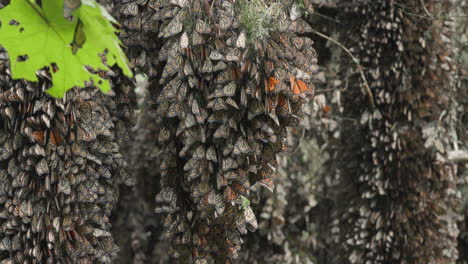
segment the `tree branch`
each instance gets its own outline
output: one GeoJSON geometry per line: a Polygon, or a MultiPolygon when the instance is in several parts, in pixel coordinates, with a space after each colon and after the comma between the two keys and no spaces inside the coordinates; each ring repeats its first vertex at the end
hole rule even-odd
{"type": "Polygon", "coordinates": [[[367,95],[370,104],[372,109],[375,108],[375,105],[372,92],[371,91],[364,73],[358,59],[351,53],[351,51],[336,40],[324,34],[319,32],[312,29],[313,33],[330,41],[337,45],[341,48],[351,57],[353,62],[356,63],[359,72],[362,79],[364,83],[365,92],[367,95]]]}

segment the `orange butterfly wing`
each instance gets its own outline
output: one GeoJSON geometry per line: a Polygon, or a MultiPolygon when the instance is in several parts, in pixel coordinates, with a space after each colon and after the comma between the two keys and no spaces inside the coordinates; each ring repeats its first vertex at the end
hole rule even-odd
{"type": "Polygon", "coordinates": [[[301,93],[301,91],[298,85],[296,84],[298,83],[294,83],[293,88],[293,90],[292,90],[295,95],[300,95],[301,93]]]}
{"type": "Polygon", "coordinates": [[[301,93],[302,93],[306,92],[310,90],[306,83],[305,82],[301,80],[297,80],[296,83],[300,92],[301,93]]]}
{"type": "Polygon", "coordinates": [[[291,76],[290,79],[291,85],[291,89],[293,93],[293,94],[298,95],[302,94],[300,86],[298,85],[298,81],[301,81],[299,80],[295,80],[297,79],[293,76],[291,76]]]}
{"type": "Polygon", "coordinates": [[[271,92],[275,91],[275,89],[276,85],[280,82],[279,80],[273,77],[269,77],[267,81],[267,87],[266,91],[271,92]]]}
{"type": "Polygon", "coordinates": [[[311,90],[304,81],[296,79],[294,76],[291,76],[290,79],[291,84],[291,88],[292,92],[296,95],[299,95],[303,93],[307,92],[311,90]]]}

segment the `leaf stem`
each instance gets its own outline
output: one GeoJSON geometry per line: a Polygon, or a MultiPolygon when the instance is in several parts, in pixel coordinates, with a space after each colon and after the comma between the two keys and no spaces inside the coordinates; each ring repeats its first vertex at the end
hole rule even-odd
{"type": "Polygon", "coordinates": [[[37,5],[34,3],[28,0],[25,0],[34,10],[47,24],[50,24],[49,21],[44,15],[41,11],[42,10],[38,9],[37,5]]]}

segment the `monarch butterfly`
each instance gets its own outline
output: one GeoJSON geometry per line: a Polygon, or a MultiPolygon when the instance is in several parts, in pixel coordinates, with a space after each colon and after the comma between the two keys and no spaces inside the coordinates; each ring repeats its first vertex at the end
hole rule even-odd
{"type": "Polygon", "coordinates": [[[227,104],[235,108],[235,109],[239,109],[239,107],[235,101],[231,98],[227,98],[226,101],[227,104]]]}
{"type": "Polygon", "coordinates": [[[233,17],[228,14],[225,12],[224,12],[220,14],[219,23],[219,27],[221,30],[225,30],[229,29],[232,25],[233,21],[233,17]]]}
{"type": "Polygon", "coordinates": [[[209,59],[214,60],[223,60],[224,56],[222,54],[215,50],[214,50],[212,51],[211,52],[209,58],[209,59]]]}
{"type": "Polygon", "coordinates": [[[179,33],[183,30],[183,24],[182,22],[184,18],[184,14],[185,13],[181,12],[179,13],[178,13],[164,29],[161,33],[163,33],[163,37],[166,38],[170,37],[179,33]]]}
{"type": "Polygon", "coordinates": [[[239,61],[240,57],[241,57],[241,53],[239,49],[232,48],[228,48],[228,50],[226,56],[226,60],[229,61],[239,61]]]}
{"type": "Polygon", "coordinates": [[[228,138],[230,133],[229,134],[230,130],[229,128],[226,124],[222,124],[215,132],[214,135],[213,135],[215,139],[220,138],[228,138]]]}
{"type": "Polygon", "coordinates": [[[252,209],[248,206],[243,210],[244,212],[244,216],[247,228],[249,231],[254,232],[258,227],[258,223],[254,213],[252,209]]]}
{"type": "Polygon", "coordinates": [[[213,65],[212,61],[208,59],[207,61],[206,59],[201,70],[202,73],[209,73],[213,72],[213,65]]]}
{"type": "Polygon", "coordinates": [[[247,61],[243,61],[243,63],[241,67],[241,72],[248,72],[250,69],[252,64],[248,59],[247,61]]]}
{"type": "Polygon", "coordinates": [[[188,36],[186,32],[184,32],[181,37],[180,41],[180,45],[182,49],[186,49],[189,45],[189,41],[188,36]]]}
{"type": "Polygon", "coordinates": [[[237,193],[241,194],[246,195],[248,191],[248,188],[244,185],[240,183],[235,183],[233,184],[232,185],[232,190],[236,192],[237,193]]]}
{"type": "Polygon", "coordinates": [[[272,180],[268,178],[264,179],[263,179],[258,182],[259,185],[266,188],[267,189],[271,192],[273,192],[274,188],[274,184],[272,180]]]}
{"type": "Polygon", "coordinates": [[[286,109],[289,109],[289,104],[287,99],[283,94],[279,94],[278,97],[278,105],[286,109]]]}
{"type": "Polygon", "coordinates": [[[304,81],[297,79],[293,76],[290,77],[291,88],[292,92],[296,95],[298,95],[311,91],[311,90],[304,81]]]}
{"type": "Polygon", "coordinates": [[[181,7],[185,7],[187,3],[187,0],[172,0],[169,2],[173,5],[181,7]]]}
{"type": "Polygon", "coordinates": [[[237,81],[241,78],[241,71],[238,69],[232,69],[232,80],[237,81]]]}
{"type": "Polygon", "coordinates": [[[181,84],[181,80],[177,78],[167,84],[162,90],[159,97],[158,96],[157,102],[162,102],[172,98],[176,97],[178,89],[179,88],[181,84]]]}
{"type": "Polygon", "coordinates": [[[231,76],[231,72],[229,70],[225,70],[216,76],[215,82],[218,84],[222,84],[227,83],[232,79],[231,76]]]}
{"type": "Polygon", "coordinates": [[[227,69],[227,64],[222,61],[220,61],[213,67],[213,71],[221,71],[227,69]]]}
{"type": "Polygon", "coordinates": [[[246,45],[246,36],[245,32],[242,32],[239,36],[236,41],[236,46],[239,48],[244,49],[246,45]]]}
{"type": "Polygon", "coordinates": [[[280,81],[274,77],[269,77],[266,82],[265,85],[265,91],[268,92],[274,92],[276,87],[276,86],[280,81]]]}
{"type": "Polygon", "coordinates": [[[183,105],[180,103],[174,103],[169,106],[169,111],[167,113],[167,117],[175,117],[180,115],[183,111],[183,105]]]}
{"type": "Polygon", "coordinates": [[[212,145],[211,148],[210,146],[206,152],[206,159],[210,161],[217,162],[216,152],[214,147],[212,145]]]}
{"type": "Polygon", "coordinates": [[[52,143],[52,144],[56,145],[60,145],[63,141],[63,139],[57,129],[53,128],[53,130],[52,128],[49,135],[52,143]]]}
{"type": "Polygon", "coordinates": [[[188,87],[186,83],[183,83],[179,88],[179,90],[177,94],[177,99],[178,101],[182,101],[186,98],[188,89],[188,87]]]}
{"type": "Polygon", "coordinates": [[[238,167],[238,165],[236,161],[237,160],[235,160],[231,158],[225,158],[223,161],[222,165],[223,171],[227,171],[231,169],[234,169],[238,167]]]}
{"type": "Polygon", "coordinates": [[[230,97],[234,96],[234,95],[236,91],[237,86],[235,82],[231,82],[222,89],[222,91],[221,95],[223,96],[230,97]]]}
{"type": "Polygon", "coordinates": [[[250,152],[250,148],[248,143],[246,139],[242,137],[239,137],[234,147],[233,153],[237,155],[242,154],[247,154],[250,152]]]}
{"type": "Polygon", "coordinates": [[[205,149],[202,144],[201,146],[198,147],[195,151],[192,156],[193,159],[198,160],[199,160],[205,157],[205,149]]]}
{"type": "Polygon", "coordinates": [[[227,181],[221,173],[218,173],[217,176],[217,186],[218,190],[222,188],[223,187],[227,186],[228,182],[227,181]]]}
{"type": "Polygon", "coordinates": [[[124,8],[122,13],[125,15],[130,16],[134,16],[138,15],[138,5],[135,3],[128,3],[124,8]]]}
{"type": "Polygon", "coordinates": [[[227,180],[231,180],[231,181],[235,180],[239,180],[240,178],[237,172],[238,171],[231,171],[227,172],[224,176],[224,178],[227,180]]]}
{"type": "Polygon", "coordinates": [[[212,108],[215,111],[227,110],[228,109],[226,104],[224,100],[225,99],[220,98],[216,98],[208,103],[207,106],[208,108],[212,108]]]}
{"type": "Polygon", "coordinates": [[[203,39],[202,35],[201,35],[197,32],[196,31],[192,33],[192,45],[195,46],[199,45],[204,43],[204,39],[203,39]]]}
{"type": "Polygon", "coordinates": [[[179,71],[181,67],[183,62],[183,58],[180,56],[176,56],[176,57],[172,59],[170,57],[164,68],[163,74],[162,74],[161,78],[165,79],[172,76],[179,71]]]}
{"type": "Polygon", "coordinates": [[[298,33],[304,33],[311,32],[311,28],[309,24],[303,20],[297,20],[295,21],[290,23],[287,31],[289,32],[298,33]]]}
{"type": "Polygon", "coordinates": [[[203,34],[209,34],[211,33],[211,29],[209,25],[205,22],[203,20],[199,19],[196,23],[195,28],[198,33],[203,34]]]}
{"type": "Polygon", "coordinates": [[[32,135],[33,137],[39,144],[44,145],[45,145],[46,139],[45,134],[46,136],[46,132],[45,130],[42,130],[38,131],[34,131],[32,135]]]}
{"type": "Polygon", "coordinates": [[[224,197],[227,202],[231,202],[236,200],[237,198],[237,196],[235,192],[228,186],[227,186],[224,192],[224,197]]]}

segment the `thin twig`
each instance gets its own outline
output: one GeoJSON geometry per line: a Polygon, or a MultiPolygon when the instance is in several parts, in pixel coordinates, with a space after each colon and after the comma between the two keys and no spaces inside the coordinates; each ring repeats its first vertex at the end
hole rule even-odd
{"type": "Polygon", "coordinates": [[[324,92],[334,91],[337,89],[333,88],[328,88],[326,89],[319,89],[315,90],[315,94],[321,93],[324,92]]]}
{"type": "Polygon", "coordinates": [[[359,118],[353,118],[340,116],[338,115],[328,114],[328,117],[333,119],[334,120],[349,121],[354,123],[358,123],[361,122],[357,119],[359,118]]]}
{"type": "Polygon", "coordinates": [[[409,15],[421,18],[430,20],[434,20],[434,18],[432,17],[430,17],[413,13],[407,10],[411,10],[412,9],[406,6],[401,4],[395,3],[395,5],[399,7],[402,11],[403,12],[409,15]]]}
{"type": "Polygon", "coordinates": [[[312,15],[316,15],[318,16],[334,22],[340,24],[341,24],[341,21],[337,20],[326,15],[320,13],[316,11],[317,12],[312,13],[312,15]]]}
{"type": "Polygon", "coordinates": [[[302,134],[300,139],[297,145],[293,151],[292,150],[291,155],[296,153],[300,148],[302,142],[305,136],[305,130],[303,127],[302,132],[302,134]]]}
{"type": "Polygon", "coordinates": [[[420,0],[420,2],[423,8],[427,15],[431,18],[433,18],[433,16],[428,10],[425,5],[424,0],[420,0]]]}
{"type": "Polygon", "coordinates": [[[372,92],[371,91],[364,73],[358,59],[351,53],[351,51],[336,40],[324,34],[319,32],[312,29],[313,33],[330,41],[342,48],[352,59],[352,61],[356,63],[359,72],[364,83],[364,87],[366,91],[368,98],[370,104],[372,109],[375,108],[375,105],[372,92]]]}

